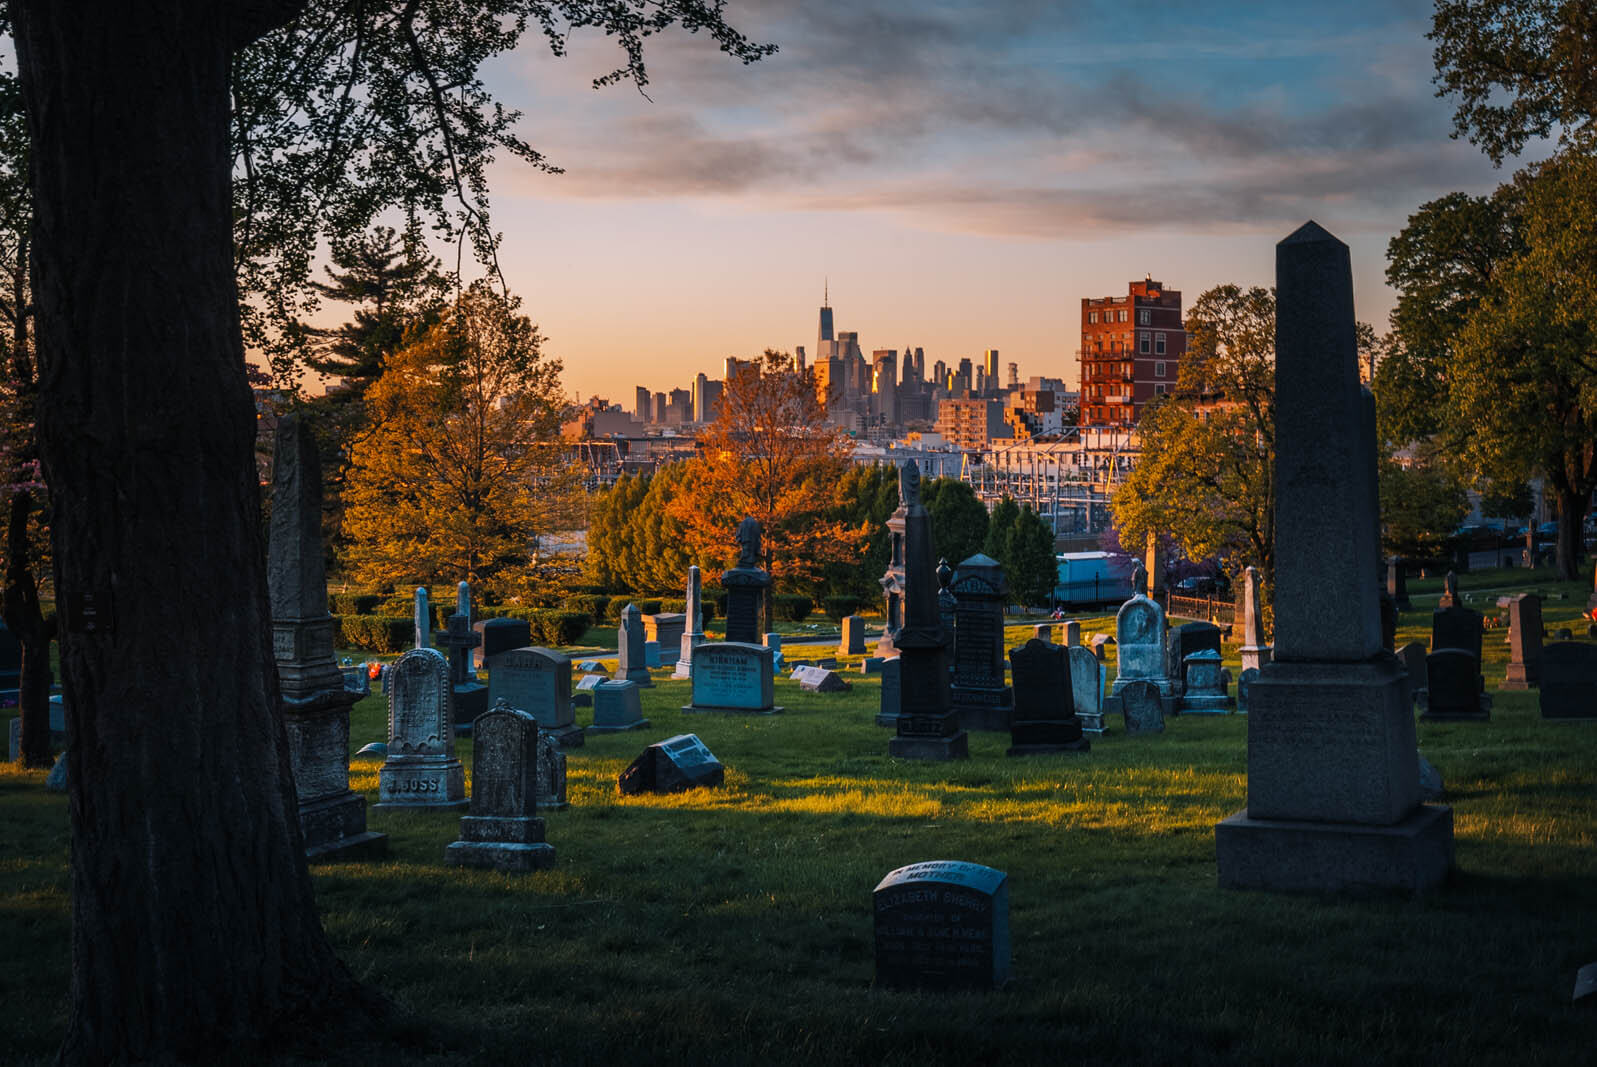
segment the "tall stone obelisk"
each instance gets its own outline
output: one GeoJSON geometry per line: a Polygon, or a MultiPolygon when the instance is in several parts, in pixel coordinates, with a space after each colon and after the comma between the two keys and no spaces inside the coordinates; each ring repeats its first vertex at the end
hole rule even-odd
{"type": "Polygon", "coordinates": [[[334,654],[333,621],[328,611],[321,531],[322,515],[319,459],[311,430],[296,413],[280,420],[275,435],[272,511],[269,534],[268,576],[274,652],[280,684],[280,696],[299,804],[299,817],[307,859],[349,859],[383,855],[387,836],[366,831],[365,798],[348,789],[349,709],[362,695],[347,688],[334,654]]]}
{"type": "Polygon", "coordinates": [[[1427,889],[1441,883],[1452,862],[1452,814],[1450,808],[1420,804],[1416,735],[1401,661],[1382,645],[1379,587],[1372,579],[1380,563],[1373,404],[1358,380],[1350,257],[1347,247],[1312,221],[1277,245],[1275,605],[1274,660],[1262,666],[1250,692],[1247,807],[1215,827],[1220,886],[1280,890],[1427,889]]]}

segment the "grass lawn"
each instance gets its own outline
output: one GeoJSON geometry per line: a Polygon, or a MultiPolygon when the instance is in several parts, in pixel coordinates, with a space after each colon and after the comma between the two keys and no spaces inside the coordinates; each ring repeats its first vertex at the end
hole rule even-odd
{"type": "MultiPolygon", "coordinates": [[[[1445,889],[1429,897],[1336,898],[1223,892],[1217,887],[1212,825],[1245,805],[1246,718],[1181,716],[1161,736],[1094,738],[1090,754],[1007,760],[1007,735],[972,734],[970,761],[936,765],[889,759],[886,731],[873,726],[879,677],[851,674],[851,693],[813,695],[779,678],[777,717],[684,715],[689,683],[660,681],[643,696],[649,730],[595,737],[568,755],[570,810],[546,815],[556,868],[525,877],[445,868],[442,851],[457,836],[455,815],[370,808],[370,827],[390,835],[386,862],[314,867],[325,924],[348,965],[412,1013],[414,1022],[383,1048],[330,1046],[336,1062],[969,1064],[1102,1062],[1577,1063],[1592,1057],[1597,1003],[1569,1004],[1575,970],[1597,956],[1597,723],[1543,723],[1533,693],[1498,692],[1489,724],[1418,724],[1421,750],[1443,774],[1455,815],[1457,868],[1445,889]],[[1014,983],[1002,993],[932,995],[873,990],[871,888],[891,868],[936,857],[977,861],[1009,872],[1014,983]],[[726,788],[667,797],[620,798],[615,777],[649,740],[695,731],[728,768],[726,788]]],[[[0,1000],[6,1007],[1,1059],[29,1064],[50,1059],[64,1030],[68,970],[66,799],[43,791],[43,774],[0,769],[0,1000]]],[[[1556,596],[1545,605],[1547,631],[1579,624],[1587,587],[1505,570],[1484,590],[1531,579],[1556,596]]],[[[374,695],[355,709],[352,748],[384,735],[383,701],[374,695]]],[[[1488,633],[1484,669],[1489,689],[1503,678],[1507,646],[1488,633]]],[[[1429,637],[1429,603],[1402,617],[1398,643],[1429,637]]],[[[376,764],[356,764],[353,785],[375,800],[376,764]]],[[[1109,615],[1082,620],[1085,634],[1112,629],[1109,615]]],[[[1029,635],[1030,624],[1010,627],[1012,645],[1029,635]]]]}

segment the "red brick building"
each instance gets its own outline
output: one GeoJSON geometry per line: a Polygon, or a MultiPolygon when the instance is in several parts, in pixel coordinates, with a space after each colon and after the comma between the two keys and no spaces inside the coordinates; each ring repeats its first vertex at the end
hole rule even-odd
{"type": "Polygon", "coordinates": [[[1134,427],[1144,405],[1155,396],[1174,390],[1179,362],[1186,348],[1180,292],[1168,289],[1150,277],[1141,282],[1130,282],[1127,296],[1082,299],[1080,363],[1080,425],[1134,427]]]}

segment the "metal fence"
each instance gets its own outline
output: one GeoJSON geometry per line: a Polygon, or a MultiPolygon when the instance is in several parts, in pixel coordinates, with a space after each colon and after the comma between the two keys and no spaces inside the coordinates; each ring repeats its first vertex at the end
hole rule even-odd
{"type": "Polygon", "coordinates": [[[1204,598],[1177,596],[1172,594],[1167,597],[1166,614],[1170,616],[1207,621],[1219,625],[1232,625],[1235,621],[1235,604],[1229,601],[1204,598]]]}

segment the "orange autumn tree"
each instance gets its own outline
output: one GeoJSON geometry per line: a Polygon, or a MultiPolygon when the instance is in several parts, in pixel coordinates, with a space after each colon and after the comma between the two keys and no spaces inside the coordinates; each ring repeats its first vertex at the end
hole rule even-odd
{"type": "Polygon", "coordinates": [[[843,476],[850,465],[851,438],[828,424],[811,372],[799,369],[791,355],[767,349],[760,359],[743,364],[724,384],[717,418],[700,434],[700,451],[692,461],[685,487],[670,501],[670,513],[680,524],[691,556],[702,564],[731,566],[737,557],[736,526],[747,515],[761,523],[763,564],[779,590],[813,594],[827,565],[859,558],[868,530],[828,517],[841,513],[843,476]]]}

